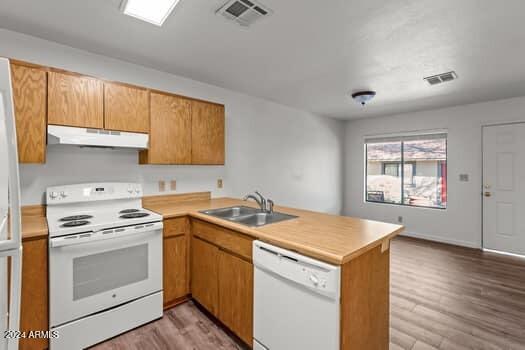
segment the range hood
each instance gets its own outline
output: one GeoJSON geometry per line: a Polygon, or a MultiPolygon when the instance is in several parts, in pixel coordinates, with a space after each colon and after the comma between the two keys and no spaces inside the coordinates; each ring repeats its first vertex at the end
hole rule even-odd
{"type": "Polygon", "coordinates": [[[117,148],[147,149],[149,137],[148,134],[114,131],[101,129],[85,128],[52,125],[48,125],[48,144],[72,145],[88,147],[117,148]]]}

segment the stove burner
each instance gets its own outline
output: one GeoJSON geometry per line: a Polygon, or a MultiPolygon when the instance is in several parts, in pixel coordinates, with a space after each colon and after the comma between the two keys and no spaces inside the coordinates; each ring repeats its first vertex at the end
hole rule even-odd
{"type": "Polygon", "coordinates": [[[141,211],[138,209],[124,209],[119,212],[119,214],[124,214],[135,213],[141,211]]]}
{"type": "Polygon", "coordinates": [[[72,221],[76,221],[90,219],[94,217],[91,215],[74,215],[72,216],[68,216],[60,219],[60,221],[66,221],[64,222],[72,221]]]}
{"type": "Polygon", "coordinates": [[[61,227],[73,227],[82,226],[90,223],[86,220],[75,220],[73,221],[69,221],[61,225],[61,227]]]}
{"type": "Polygon", "coordinates": [[[138,218],[143,217],[151,215],[150,214],[143,212],[133,212],[135,213],[131,213],[125,214],[120,216],[120,218],[127,219],[138,218]]]}

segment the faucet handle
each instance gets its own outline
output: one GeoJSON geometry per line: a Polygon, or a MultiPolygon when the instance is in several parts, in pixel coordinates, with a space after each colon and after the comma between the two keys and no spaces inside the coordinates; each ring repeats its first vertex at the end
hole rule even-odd
{"type": "Polygon", "coordinates": [[[273,213],[274,201],[270,199],[267,199],[267,209],[266,207],[267,212],[272,213],[273,213]]]}

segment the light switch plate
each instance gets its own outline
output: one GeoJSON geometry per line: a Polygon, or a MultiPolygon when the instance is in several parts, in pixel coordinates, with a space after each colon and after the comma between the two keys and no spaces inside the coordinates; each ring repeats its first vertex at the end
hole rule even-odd
{"type": "Polygon", "coordinates": [[[459,180],[462,182],[468,182],[469,180],[469,175],[467,174],[460,174],[459,176],[459,180]]]}
{"type": "Polygon", "coordinates": [[[159,180],[158,185],[159,192],[164,192],[165,190],[165,181],[161,180],[159,180]]]}
{"type": "Polygon", "coordinates": [[[176,191],[176,180],[171,180],[170,183],[170,190],[172,191],[176,191]]]}
{"type": "Polygon", "coordinates": [[[217,182],[217,188],[221,189],[222,187],[223,189],[223,181],[222,179],[218,179],[217,182]]]}

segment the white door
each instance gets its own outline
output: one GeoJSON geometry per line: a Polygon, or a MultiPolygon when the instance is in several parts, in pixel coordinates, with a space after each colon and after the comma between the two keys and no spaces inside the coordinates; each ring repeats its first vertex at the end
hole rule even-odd
{"type": "Polygon", "coordinates": [[[503,125],[483,127],[483,248],[505,252],[525,255],[525,123],[503,125]]]}

